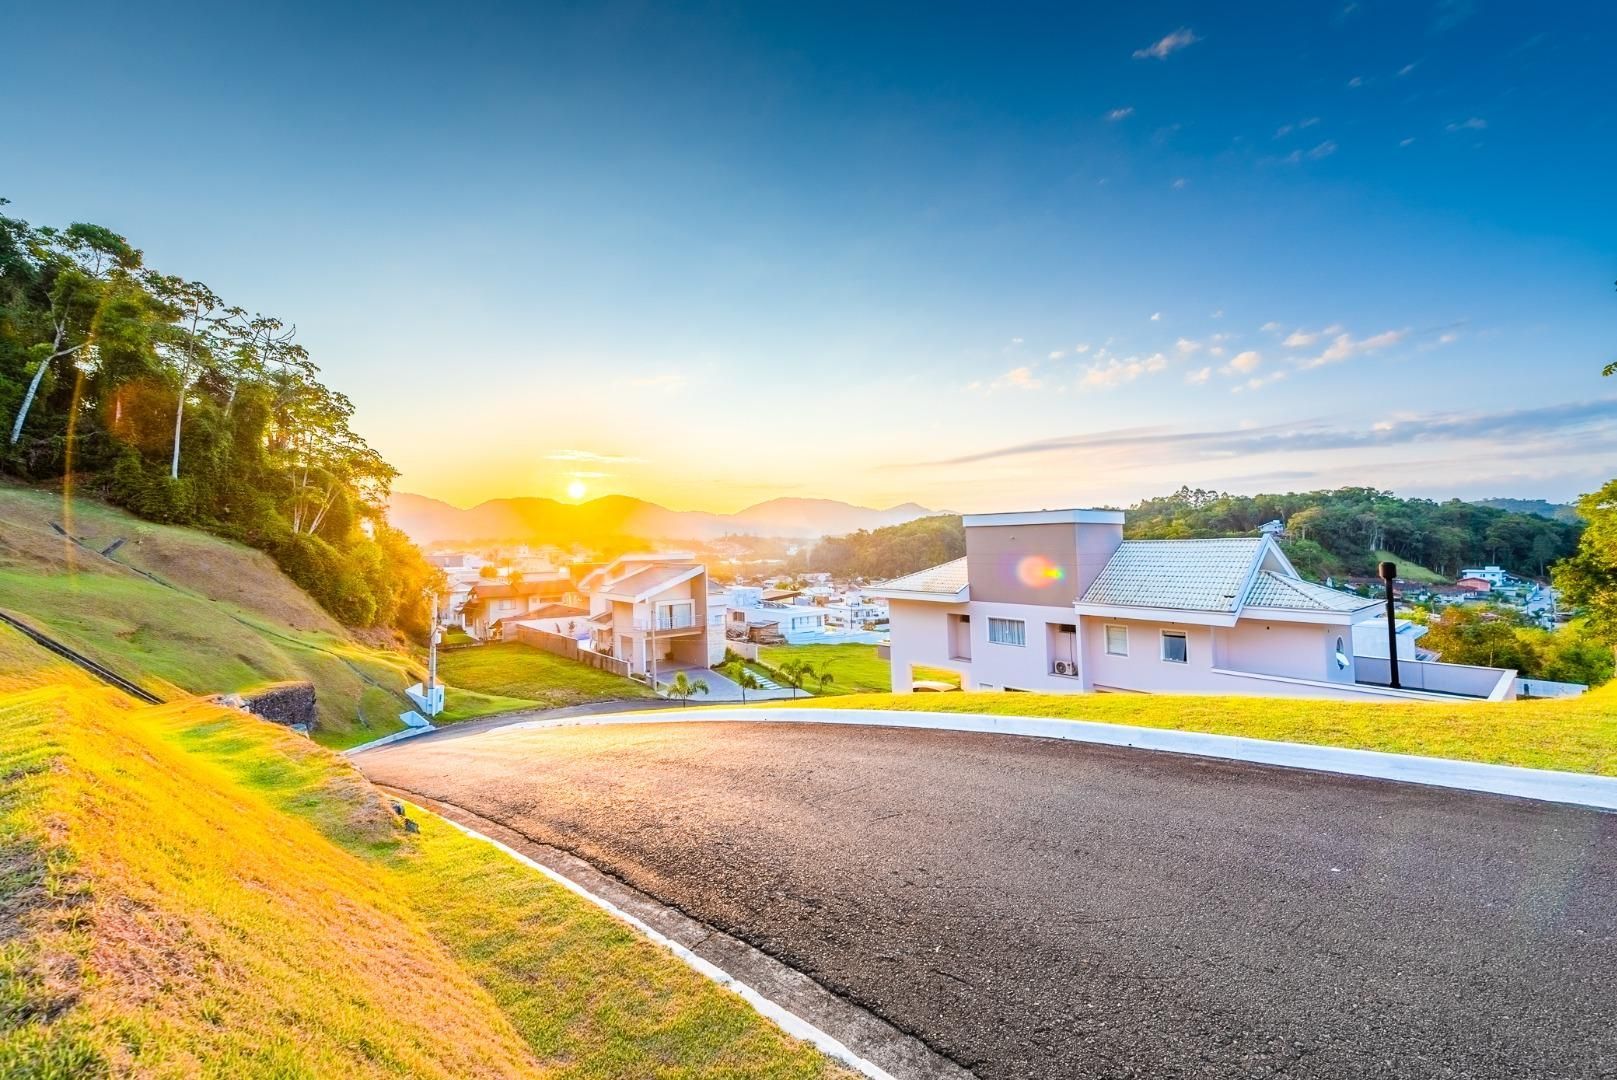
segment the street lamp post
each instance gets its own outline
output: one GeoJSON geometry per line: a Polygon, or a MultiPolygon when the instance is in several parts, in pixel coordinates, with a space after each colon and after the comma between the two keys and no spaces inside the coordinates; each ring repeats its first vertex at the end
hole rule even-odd
{"type": "Polygon", "coordinates": [[[1393,688],[1400,688],[1395,601],[1393,583],[1397,573],[1396,563],[1389,561],[1379,562],[1378,572],[1385,586],[1385,605],[1388,628],[1388,636],[1390,679],[1389,685],[1393,688]]]}

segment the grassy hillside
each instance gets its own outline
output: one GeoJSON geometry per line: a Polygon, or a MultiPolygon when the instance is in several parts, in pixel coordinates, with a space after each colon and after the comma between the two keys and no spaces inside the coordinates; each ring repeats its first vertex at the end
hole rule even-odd
{"type": "Polygon", "coordinates": [[[320,741],[346,746],[398,729],[398,713],[408,707],[401,691],[419,676],[412,659],[400,652],[366,646],[344,630],[260,552],[193,530],[156,525],[90,500],[66,500],[49,492],[0,484],[0,607],[162,697],[243,690],[281,680],[308,680],[315,685],[321,712],[320,741]],[[79,539],[76,544],[53,529],[53,522],[79,539]],[[109,557],[98,553],[121,540],[109,557]]]}
{"type": "Polygon", "coordinates": [[[798,701],[799,706],[1050,717],[1232,735],[1617,776],[1617,683],[1574,699],[1491,703],[1358,703],[1288,699],[1107,694],[1078,695],[982,692],[938,694],[869,694],[798,701]]]}
{"type": "MultiPolygon", "coordinates": [[[[345,760],[284,730],[240,713],[194,702],[136,709],[112,691],[63,685],[0,696],[0,900],[5,916],[0,968],[0,1075],[11,1077],[172,1076],[821,1077],[838,1071],[812,1050],[789,1040],[738,1000],[589,904],[497,851],[416,810],[421,832],[409,835],[385,802],[345,760]]],[[[37,661],[1,637],[10,657],[37,661]]]]}
{"type": "Polygon", "coordinates": [[[1400,557],[1389,551],[1377,549],[1371,557],[1378,563],[1384,561],[1394,562],[1397,566],[1398,577],[1410,581],[1428,584],[1452,584],[1454,579],[1438,573],[1418,563],[1400,557]]]}

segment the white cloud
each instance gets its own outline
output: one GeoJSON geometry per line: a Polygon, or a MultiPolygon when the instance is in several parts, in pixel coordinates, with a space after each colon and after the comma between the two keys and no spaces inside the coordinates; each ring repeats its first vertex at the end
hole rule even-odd
{"type": "Polygon", "coordinates": [[[1443,345],[1450,344],[1458,340],[1459,336],[1457,332],[1450,331],[1440,335],[1438,339],[1438,344],[1443,345]]]}
{"type": "Polygon", "coordinates": [[[1410,75],[1417,67],[1419,62],[1412,62],[1403,66],[1397,73],[1397,77],[1401,78],[1410,75]]]}
{"type": "Polygon", "coordinates": [[[1269,384],[1283,380],[1288,377],[1288,372],[1284,370],[1277,370],[1263,376],[1255,376],[1232,388],[1232,393],[1238,393],[1257,390],[1269,384]]]}
{"type": "Polygon", "coordinates": [[[1165,59],[1173,53],[1187,47],[1200,39],[1189,28],[1179,28],[1151,45],[1134,51],[1133,55],[1134,59],[1165,59]]]}
{"type": "Polygon", "coordinates": [[[1416,137],[1407,137],[1399,141],[1398,145],[1402,148],[1408,147],[1416,142],[1416,137]]]}
{"type": "Polygon", "coordinates": [[[1298,150],[1293,151],[1282,160],[1289,164],[1297,164],[1305,160],[1320,160],[1337,152],[1338,146],[1333,140],[1324,140],[1306,151],[1298,150]]]}
{"type": "Polygon", "coordinates": [[[1221,371],[1225,374],[1248,374],[1256,370],[1262,364],[1262,357],[1257,351],[1247,350],[1236,355],[1221,371]]]}
{"type": "Polygon", "coordinates": [[[1183,190],[1188,184],[1188,180],[1183,177],[1179,177],[1172,182],[1171,187],[1175,190],[1183,190]]]}
{"type": "Polygon", "coordinates": [[[1278,333],[1282,328],[1280,323],[1274,321],[1265,322],[1259,329],[1263,332],[1268,333],[1278,333]]]}
{"type": "Polygon", "coordinates": [[[1029,366],[1020,366],[1007,372],[994,382],[993,387],[1006,387],[1030,390],[1040,388],[1043,384],[1029,366]]]}
{"type": "Polygon", "coordinates": [[[1227,351],[1225,347],[1221,345],[1214,345],[1209,348],[1209,355],[1216,357],[1221,357],[1225,355],[1227,351]]]}
{"type": "Polygon", "coordinates": [[[1023,344],[1024,339],[1021,337],[1013,337],[1010,342],[1013,345],[1019,345],[1023,344]]]}
{"type": "Polygon", "coordinates": [[[640,462],[642,459],[635,457],[606,454],[580,449],[562,449],[546,455],[546,460],[561,462],[572,462],[602,464],[624,464],[640,462]]]}
{"type": "Polygon", "coordinates": [[[1066,354],[1064,350],[1054,350],[1049,353],[1047,358],[1052,361],[1056,361],[1062,359],[1066,354]]]}
{"type": "Polygon", "coordinates": [[[1222,319],[1225,313],[1223,309],[1217,309],[1211,313],[1210,318],[1215,319],[1222,319]]]}
{"type": "Polygon", "coordinates": [[[1150,321],[1157,322],[1161,320],[1162,314],[1161,312],[1154,312],[1150,317],[1150,321]]]}
{"type": "Polygon", "coordinates": [[[1073,350],[1074,354],[1081,355],[1089,352],[1091,346],[1087,343],[1081,343],[1074,346],[1073,350]]]}
{"type": "Polygon", "coordinates": [[[1318,340],[1320,335],[1316,332],[1299,329],[1288,335],[1283,341],[1283,345],[1288,348],[1301,348],[1311,346],[1318,340]]]}
{"type": "Polygon", "coordinates": [[[1178,353],[1184,356],[1192,355],[1203,347],[1202,343],[1182,337],[1176,341],[1175,347],[1178,353]]]}
{"type": "Polygon", "coordinates": [[[1364,81],[1363,77],[1355,76],[1348,81],[1347,86],[1350,88],[1358,88],[1364,85],[1364,81]]]}
{"type": "Polygon", "coordinates": [[[1483,118],[1473,116],[1461,121],[1455,121],[1447,124],[1445,130],[1452,133],[1470,130],[1485,130],[1488,126],[1487,121],[1483,118]]]}
{"type": "Polygon", "coordinates": [[[1096,362],[1088,367],[1079,384],[1083,387],[1111,388],[1132,381],[1144,375],[1163,371],[1168,365],[1167,357],[1160,352],[1147,357],[1131,357],[1124,359],[1113,357],[1103,362],[1096,362]]]}
{"type": "Polygon", "coordinates": [[[1213,370],[1211,366],[1207,366],[1186,373],[1184,377],[1185,382],[1192,385],[1199,385],[1204,384],[1209,381],[1213,370]]]}
{"type": "Polygon", "coordinates": [[[1311,369],[1347,360],[1368,353],[1378,351],[1402,341],[1409,332],[1408,328],[1387,331],[1362,339],[1356,339],[1349,333],[1339,333],[1322,353],[1299,364],[1304,369],[1311,369]]]}
{"type": "Polygon", "coordinates": [[[1308,129],[1320,123],[1320,117],[1314,116],[1305,118],[1294,123],[1287,123],[1282,125],[1275,131],[1274,139],[1283,138],[1294,131],[1308,129]]]}
{"type": "Polygon", "coordinates": [[[1133,106],[1125,106],[1110,110],[1106,115],[1106,120],[1110,122],[1116,122],[1125,119],[1133,114],[1135,110],[1133,106]]]}

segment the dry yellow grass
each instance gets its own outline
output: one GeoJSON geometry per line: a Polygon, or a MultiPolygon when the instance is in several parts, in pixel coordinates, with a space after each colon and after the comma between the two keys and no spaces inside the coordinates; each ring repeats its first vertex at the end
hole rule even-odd
{"type": "Polygon", "coordinates": [[[1103,694],[1066,695],[982,692],[930,694],[872,694],[798,701],[800,707],[998,714],[1058,718],[1175,729],[1617,776],[1617,683],[1574,699],[1491,703],[1478,702],[1381,704],[1258,698],[1103,694]]]}
{"type": "Polygon", "coordinates": [[[500,853],[428,817],[419,835],[407,834],[384,800],[345,760],[284,730],[241,713],[195,702],[135,709],[106,689],[63,685],[0,697],[0,1018],[0,1076],[439,1077],[481,1076],[820,1077],[838,1071],[811,1049],[791,1041],[745,1006],[621,924],[500,853]]]}

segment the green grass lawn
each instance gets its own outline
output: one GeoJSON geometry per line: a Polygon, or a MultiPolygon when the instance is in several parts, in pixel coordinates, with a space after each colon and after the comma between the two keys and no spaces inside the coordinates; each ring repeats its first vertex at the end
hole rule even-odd
{"type": "Polygon", "coordinates": [[[1617,776],[1617,683],[1574,699],[1488,703],[1359,703],[1289,699],[1106,694],[1037,694],[982,692],[939,694],[868,694],[800,702],[817,707],[1011,715],[1059,718],[1185,730],[1617,776]]]}
{"type": "Polygon", "coordinates": [[[198,701],[140,709],[106,689],[56,686],[0,697],[0,902],[7,918],[0,959],[0,1076],[48,1078],[115,1076],[523,1078],[748,1078],[804,1080],[848,1075],[811,1048],[788,1038],[744,1003],[586,901],[492,847],[416,810],[420,832],[412,835],[350,763],[276,725],[198,701]]]}
{"type": "Polygon", "coordinates": [[[1428,584],[1453,584],[1453,579],[1412,561],[1403,559],[1386,550],[1377,550],[1372,557],[1378,562],[1389,561],[1396,563],[1399,577],[1406,580],[1428,584]]]}
{"type": "Polygon", "coordinates": [[[446,687],[446,710],[437,720],[445,724],[512,709],[561,707],[599,701],[657,697],[649,688],[637,682],[520,643],[502,642],[440,653],[438,672],[446,687]]]}
{"type": "MultiPolygon", "coordinates": [[[[771,671],[789,659],[807,660],[818,670],[830,670],[834,681],[822,690],[815,682],[803,687],[806,692],[824,696],[889,692],[891,688],[891,672],[889,662],[878,657],[875,644],[845,643],[771,646],[760,647],[759,654],[766,674],[780,683],[780,678],[771,671]]],[[[916,667],[915,678],[960,685],[959,673],[940,669],[916,667]]]]}

